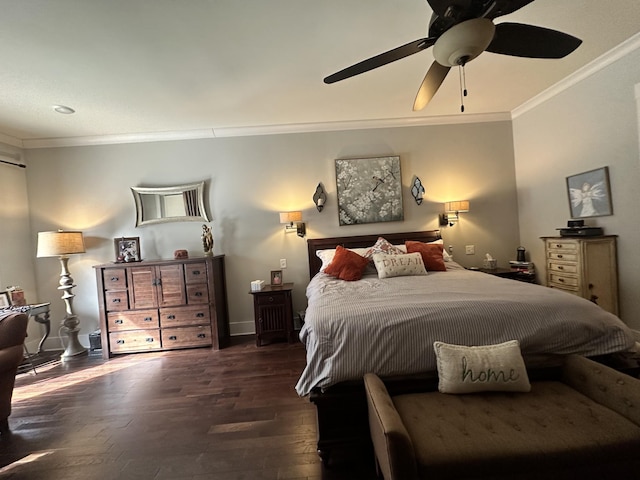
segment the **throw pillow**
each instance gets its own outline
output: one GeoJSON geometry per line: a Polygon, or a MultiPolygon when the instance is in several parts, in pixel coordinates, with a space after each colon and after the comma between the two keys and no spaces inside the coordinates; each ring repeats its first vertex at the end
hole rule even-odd
{"type": "Polygon", "coordinates": [[[446,271],[443,255],[443,244],[438,244],[426,243],[415,241],[406,241],[405,243],[408,253],[412,253],[417,252],[421,254],[425,265],[428,271],[446,271]]]}
{"type": "Polygon", "coordinates": [[[383,253],[374,253],[373,260],[375,265],[380,279],[401,276],[405,276],[426,275],[427,273],[421,255],[417,253],[392,255],[388,255],[383,253]]]}
{"type": "Polygon", "coordinates": [[[375,253],[382,253],[390,255],[404,254],[405,252],[396,247],[382,237],[378,237],[378,238],[375,244],[367,250],[364,256],[368,258],[372,258],[375,253]]]}
{"type": "Polygon", "coordinates": [[[434,342],[439,380],[438,390],[442,393],[458,394],[491,391],[529,392],[531,388],[526,369],[517,339],[500,344],[485,346],[469,346],[453,345],[438,341],[434,342]]]}
{"type": "Polygon", "coordinates": [[[337,246],[335,254],[330,264],[325,268],[324,273],[346,281],[352,281],[359,280],[362,276],[364,270],[369,262],[369,259],[362,256],[341,246],[337,246]]]}

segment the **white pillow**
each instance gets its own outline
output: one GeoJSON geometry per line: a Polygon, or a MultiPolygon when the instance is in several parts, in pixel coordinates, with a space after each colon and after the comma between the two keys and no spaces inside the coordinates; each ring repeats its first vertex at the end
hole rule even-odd
{"type": "Polygon", "coordinates": [[[427,275],[421,254],[416,252],[408,254],[398,254],[390,255],[382,253],[377,253],[373,254],[373,260],[377,270],[379,279],[401,276],[427,275]]]}
{"type": "MultiPolygon", "coordinates": [[[[336,249],[326,249],[322,250],[316,250],[316,256],[321,259],[322,263],[321,267],[319,271],[323,272],[333,259],[336,253],[336,249]]],[[[351,249],[348,249],[364,257],[368,249],[366,248],[355,248],[351,249]]]]}
{"type": "Polygon", "coordinates": [[[486,346],[465,346],[448,344],[438,341],[434,342],[439,380],[438,390],[442,393],[458,394],[491,391],[529,392],[531,388],[526,369],[517,339],[499,344],[486,346]]]}

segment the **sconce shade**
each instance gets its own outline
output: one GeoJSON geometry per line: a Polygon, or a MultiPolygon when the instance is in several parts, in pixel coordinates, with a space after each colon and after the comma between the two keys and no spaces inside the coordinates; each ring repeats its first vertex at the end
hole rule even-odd
{"type": "Polygon", "coordinates": [[[423,201],[423,195],[425,191],[423,186],[419,177],[415,177],[414,180],[413,185],[411,189],[411,193],[417,204],[421,205],[423,201]]]}
{"type": "Polygon", "coordinates": [[[78,231],[60,231],[38,232],[37,257],[51,257],[68,255],[73,254],[85,253],[85,246],[82,232],[78,231]]]}
{"type": "Polygon", "coordinates": [[[302,212],[300,211],[294,211],[290,212],[281,212],[279,213],[280,221],[281,224],[291,224],[293,223],[302,221],[302,212]]]}
{"type": "Polygon", "coordinates": [[[445,202],[445,212],[469,212],[469,200],[463,200],[461,201],[457,201],[445,202]]]}

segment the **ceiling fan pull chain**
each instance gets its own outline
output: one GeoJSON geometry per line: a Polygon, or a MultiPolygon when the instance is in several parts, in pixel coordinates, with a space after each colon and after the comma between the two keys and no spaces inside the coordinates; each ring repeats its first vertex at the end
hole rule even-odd
{"type": "Polygon", "coordinates": [[[463,65],[459,65],[459,78],[460,92],[461,108],[460,106],[461,113],[464,113],[464,95],[465,97],[467,93],[465,87],[463,87],[463,75],[464,69],[463,65]]]}

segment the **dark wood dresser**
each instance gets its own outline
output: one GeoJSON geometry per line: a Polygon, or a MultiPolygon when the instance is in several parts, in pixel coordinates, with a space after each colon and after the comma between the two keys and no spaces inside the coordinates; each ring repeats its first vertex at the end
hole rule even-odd
{"type": "Polygon", "coordinates": [[[99,305],[102,350],[103,358],[109,358],[115,354],[153,351],[210,346],[217,349],[227,346],[229,339],[229,328],[224,255],[178,260],[164,260],[106,264],[94,266],[96,274],[99,305]]]}

